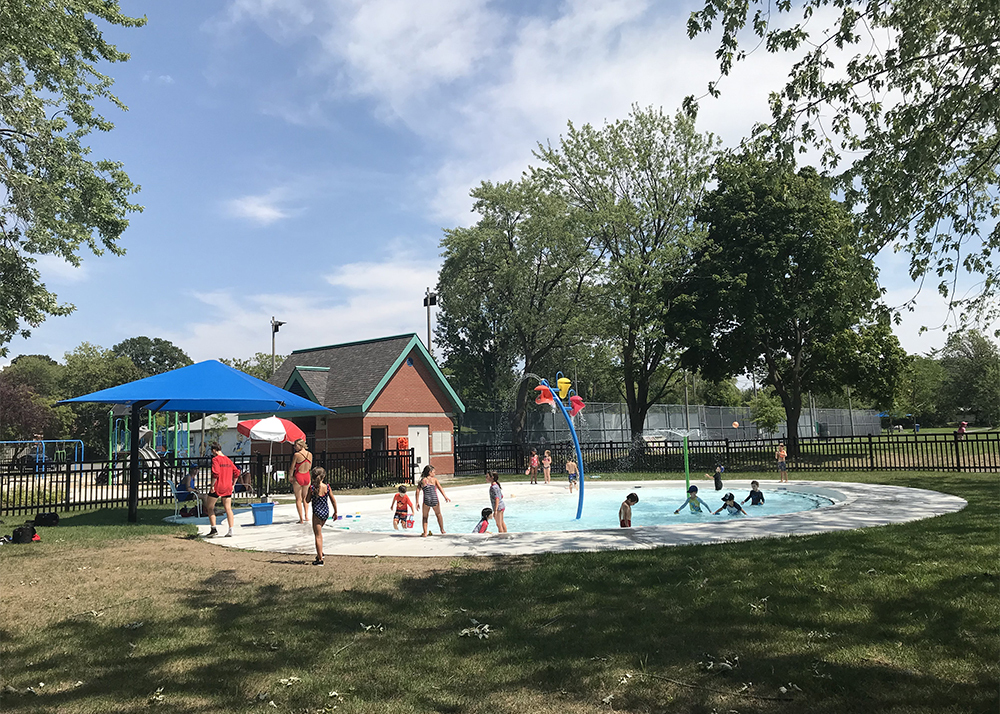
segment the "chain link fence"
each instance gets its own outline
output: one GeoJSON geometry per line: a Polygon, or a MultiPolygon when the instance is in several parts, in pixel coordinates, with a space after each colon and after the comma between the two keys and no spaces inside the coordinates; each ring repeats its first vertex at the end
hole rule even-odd
{"type": "MultiPolygon", "coordinates": [[[[644,433],[647,437],[662,438],[687,432],[691,439],[710,440],[729,439],[787,438],[787,425],[782,421],[774,434],[761,432],[752,422],[749,408],[696,405],[664,405],[652,405],[647,415],[644,433]]],[[[822,409],[804,409],[799,419],[798,432],[800,437],[878,436],[883,432],[877,412],[872,410],[822,409]]],[[[622,403],[588,403],[586,409],[574,418],[574,426],[582,443],[599,442],[626,442],[632,440],[627,407],[622,403]]],[[[459,420],[459,443],[466,445],[512,443],[511,421],[513,414],[509,412],[487,412],[467,411],[459,420]]],[[[532,407],[527,414],[526,442],[536,444],[564,442],[570,440],[569,431],[561,414],[546,408],[536,409],[532,407]]]]}

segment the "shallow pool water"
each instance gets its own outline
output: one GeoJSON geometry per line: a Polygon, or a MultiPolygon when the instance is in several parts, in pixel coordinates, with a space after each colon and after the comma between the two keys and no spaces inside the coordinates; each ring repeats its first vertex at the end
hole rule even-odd
{"type": "MultiPolygon", "coordinates": [[[[505,485],[506,523],[510,532],[596,529],[596,528],[618,528],[618,509],[629,492],[639,495],[639,502],[633,506],[632,527],[667,525],[680,523],[711,523],[733,518],[753,518],[804,511],[832,504],[832,501],[814,494],[764,488],[765,504],[752,507],[749,502],[742,504],[749,516],[729,516],[724,511],[718,515],[709,513],[691,514],[686,506],[678,515],[673,514],[687,499],[684,486],[655,486],[622,482],[620,487],[602,484],[593,488],[589,483],[584,498],[583,518],[576,520],[578,493],[558,492],[525,484],[505,485]]],[[[488,490],[485,485],[480,490],[465,487],[449,492],[453,503],[441,502],[447,533],[470,533],[479,520],[481,510],[489,506],[488,490]]],[[[327,527],[346,531],[392,532],[391,495],[385,498],[385,508],[353,510],[345,499],[338,522],[329,522],[327,527]]],[[[713,511],[722,505],[721,496],[731,490],[737,496],[738,503],[748,495],[749,489],[737,491],[734,489],[717,491],[701,488],[700,495],[713,511]]],[[[437,532],[436,520],[433,510],[430,515],[431,530],[437,532]]],[[[496,532],[496,525],[491,519],[489,531],[496,532]]],[[[420,529],[419,515],[414,528],[420,529]]]]}

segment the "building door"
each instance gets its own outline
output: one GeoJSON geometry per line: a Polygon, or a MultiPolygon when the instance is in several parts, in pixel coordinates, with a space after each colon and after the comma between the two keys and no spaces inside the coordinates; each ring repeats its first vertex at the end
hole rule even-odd
{"type": "Polygon", "coordinates": [[[383,451],[387,448],[386,444],[387,440],[388,427],[372,427],[370,437],[372,451],[383,451]]]}
{"type": "Polygon", "coordinates": [[[417,476],[421,473],[425,465],[429,464],[429,426],[408,426],[408,435],[409,445],[414,451],[414,471],[417,476]]]}

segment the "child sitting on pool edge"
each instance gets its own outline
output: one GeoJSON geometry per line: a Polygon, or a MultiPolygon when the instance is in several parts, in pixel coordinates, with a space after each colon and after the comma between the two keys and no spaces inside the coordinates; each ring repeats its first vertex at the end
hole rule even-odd
{"type": "Polygon", "coordinates": [[[621,505],[619,512],[620,527],[625,528],[631,528],[632,512],[631,506],[639,502],[639,497],[634,492],[628,494],[628,495],[621,505]]]}
{"type": "Polygon", "coordinates": [[[688,498],[675,512],[675,514],[679,514],[681,509],[686,505],[689,506],[690,513],[702,513],[701,506],[704,506],[706,511],[711,512],[710,507],[698,495],[698,487],[692,484],[688,489],[688,498]]]}
{"type": "Polygon", "coordinates": [[[488,533],[489,520],[493,513],[492,508],[484,508],[481,513],[481,519],[472,532],[477,534],[488,533]]]}

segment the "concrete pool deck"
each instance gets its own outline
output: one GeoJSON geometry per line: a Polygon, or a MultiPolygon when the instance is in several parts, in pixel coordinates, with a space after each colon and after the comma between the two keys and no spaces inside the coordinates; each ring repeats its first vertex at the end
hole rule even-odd
{"type": "MultiPolygon", "coordinates": [[[[834,505],[795,513],[758,517],[721,518],[703,523],[685,523],[618,529],[599,529],[578,531],[493,533],[481,535],[461,533],[420,537],[418,528],[400,532],[382,533],[338,530],[329,523],[324,529],[324,548],[327,555],[423,557],[491,556],[643,549],[683,545],[716,543],[811,534],[904,523],[960,511],[968,504],[964,499],[939,492],[894,486],[840,482],[798,481],[786,484],[761,482],[765,494],[785,488],[790,491],[820,495],[834,501],[834,505]]],[[[315,557],[311,524],[298,524],[294,503],[275,505],[272,525],[254,526],[252,513],[237,513],[233,537],[212,538],[209,542],[226,547],[315,557]]],[[[392,494],[357,496],[335,494],[342,513],[349,512],[352,507],[379,503],[386,519],[392,518],[386,506],[392,494]]],[[[588,481],[585,488],[612,488],[627,492],[630,481],[588,481]]],[[[487,498],[484,484],[448,488],[448,493],[472,491],[487,498]]],[[[726,490],[749,490],[749,481],[726,481],[726,490]]],[[[538,485],[530,488],[565,494],[565,485],[538,485]]],[[[643,485],[684,486],[682,481],[643,481],[643,485]]],[[[197,519],[200,535],[208,533],[207,519],[197,519]]],[[[226,527],[222,517],[219,531],[224,534],[226,527]]],[[[437,526],[431,513],[432,531],[437,526]]]]}

